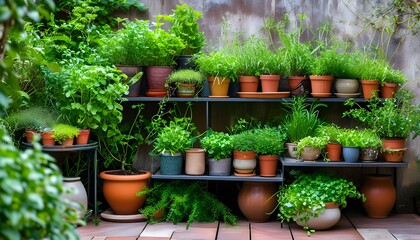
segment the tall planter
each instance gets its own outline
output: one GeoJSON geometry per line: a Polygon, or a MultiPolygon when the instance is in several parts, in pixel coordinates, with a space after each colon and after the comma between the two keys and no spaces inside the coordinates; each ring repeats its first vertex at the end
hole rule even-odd
{"type": "Polygon", "coordinates": [[[200,148],[194,148],[186,150],[185,173],[188,175],[203,175],[205,171],[205,150],[200,148]]]}
{"type": "Polygon", "coordinates": [[[277,198],[275,194],[277,190],[275,183],[267,182],[244,182],[238,195],[238,205],[241,211],[246,218],[251,222],[267,222],[270,218],[270,214],[275,208],[277,204],[277,198]]]}
{"type": "Polygon", "coordinates": [[[230,79],[225,77],[226,78],[217,77],[213,77],[211,76],[207,78],[209,83],[211,96],[209,97],[229,97],[228,94],[230,79]]]}
{"type": "Polygon", "coordinates": [[[163,175],[180,175],[182,174],[183,164],[183,156],[181,153],[177,153],[173,155],[169,153],[164,153],[160,155],[160,173],[163,175]]]}
{"type": "Polygon", "coordinates": [[[363,205],[367,213],[368,217],[375,218],[386,218],[391,211],[395,203],[396,199],[396,190],[392,182],[392,175],[366,175],[359,191],[364,194],[366,198],[366,200],[363,205]]]}
{"type": "Polygon", "coordinates": [[[63,194],[63,198],[79,204],[75,209],[77,212],[80,218],[83,219],[85,214],[87,210],[88,203],[87,194],[85,189],[84,186],[80,180],[80,177],[64,177],[63,180],[63,187],[65,191],[70,193],[63,194]]]}
{"type": "Polygon", "coordinates": [[[380,84],[380,82],[376,80],[361,80],[363,92],[363,97],[366,99],[372,98],[374,96],[378,96],[378,92],[380,84]]]}
{"type": "Polygon", "coordinates": [[[261,84],[262,90],[262,92],[278,92],[278,89],[281,77],[279,76],[281,75],[260,75],[261,84]]]}
{"type": "Polygon", "coordinates": [[[137,214],[139,209],[142,207],[146,199],[145,197],[137,197],[136,193],[142,190],[148,186],[151,173],[147,171],[142,171],[142,174],[134,175],[116,175],[111,173],[115,172],[120,170],[108,170],[100,173],[100,176],[103,180],[103,192],[106,200],[112,209],[115,214],[126,215],[137,214]]]}

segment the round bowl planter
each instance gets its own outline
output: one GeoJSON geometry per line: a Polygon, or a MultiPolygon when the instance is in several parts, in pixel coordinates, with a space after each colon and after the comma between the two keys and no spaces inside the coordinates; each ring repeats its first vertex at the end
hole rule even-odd
{"type": "Polygon", "coordinates": [[[238,205],[241,211],[246,218],[251,222],[265,222],[269,220],[271,215],[270,214],[275,208],[277,204],[277,198],[276,194],[277,189],[275,183],[269,182],[244,182],[242,186],[238,195],[238,205]]]}
{"type": "Polygon", "coordinates": [[[345,162],[354,163],[359,161],[360,152],[360,148],[357,147],[343,146],[342,150],[343,152],[343,157],[345,162]]]}
{"type": "Polygon", "coordinates": [[[164,153],[160,155],[160,173],[163,175],[181,175],[182,173],[183,161],[183,157],[182,153],[177,153],[173,155],[169,153],[164,153]]]}
{"type": "Polygon", "coordinates": [[[308,227],[309,229],[320,230],[325,230],[330,228],[336,225],[340,219],[341,217],[341,212],[339,208],[339,206],[334,203],[330,202],[326,203],[325,204],[325,211],[322,213],[317,217],[312,218],[307,222],[296,221],[296,223],[300,226],[304,227],[308,227]]]}
{"type": "Polygon", "coordinates": [[[280,75],[260,75],[261,84],[262,90],[262,92],[278,92],[278,89],[281,77],[280,75]]]}
{"type": "Polygon", "coordinates": [[[242,92],[257,92],[259,80],[257,76],[239,76],[240,90],[242,92]]]}
{"type": "Polygon", "coordinates": [[[215,77],[210,76],[208,79],[210,89],[210,93],[211,93],[210,97],[229,97],[228,95],[230,79],[226,77],[222,78],[223,77],[215,77]]]}
{"type": "Polygon", "coordinates": [[[293,143],[286,143],[286,146],[290,157],[295,158],[297,158],[297,152],[296,154],[297,148],[297,144],[293,143]]]}
{"type": "Polygon", "coordinates": [[[360,152],[360,159],[365,162],[371,162],[377,160],[379,153],[379,149],[377,148],[362,148],[360,152]]]}
{"type": "Polygon", "coordinates": [[[279,160],[279,156],[275,155],[260,155],[259,157],[258,155],[259,174],[260,176],[267,177],[275,177],[277,174],[277,165],[279,160]]]}
{"type": "Polygon", "coordinates": [[[257,164],[255,151],[234,151],[233,154],[233,166],[235,170],[236,173],[241,174],[252,174],[257,164]]]}
{"type": "Polygon", "coordinates": [[[203,175],[205,172],[205,150],[201,148],[194,148],[186,150],[185,170],[185,174],[190,175],[203,175]]]}
{"type": "Polygon", "coordinates": [[[335,88],[336,92],[341,93],[357,93],[359,89],[359,81],[356,79],[345,79],[337,78],[335,82],[335,88]]]}
{"type": "Polygon", "coordinates": [[[301,157],[303,161],[315,161],[319,156],[321,152],[320,148],[317,147],[305,146],[302,152],[300,157],[301,157]]]}
{"type": "Polygon", "coordinates": [[[366,201],[362,203],[367,213],[368,217],[373,218],[386,218],[391,211],[395,203],[396,199],[396,190],[393,184],[391,175],[371,174],[373,175],[365,175],[364,179],[360,188],[360,192],[364,194],[366,198],[366,201]]]}
{"type": "Polygon", "coordinates": [[[63,198],[79,204],[76,206],[74,206],[74,208],[77,212],[80,218],[83,219],[85,214],[86,213],[88,204],[87,193],[84,186],[81,181],[79,177],[64,177],[63,180],[63,187],[66,193],[62,195],[62,199],[63,198]]]}
{"type": "Polygon", "coordinates": [[[216,176],[229,176],[231,173],[232,159],[230,158],[225,158],[217,160],[214,159],[214,158],[210,158],[208,159],[209,175],[216,176]]]}
{"type": "Polygon", "coordinates": [[[374,96],[378,96],[379,94],[378,95],[379,90],[380,82],[376,80],[361,80],[362,87],[363,91],[363,97],[366,99],[372,98],[374,96]]]}
{"type": "Polygon", "coordinates": [[[311,88],[312,94],[326,94],[331,93],[331,90],[332,82],[334,78],[334,76],[330,75],[319,75],[321,76],[314,75],[309,76],[311,83],[311,88]]]}
{"type": "Polygon", "coordinates": [[[397,90],[398,85],[395,83],[391,83],[387,82],[383,84],[384,85],[380,87],[380,94],[382,98],[393,98],[395,93],[397,90]]]}
{"type": "Polygon", "coordinates": [[[342,146],[341,144],[333,143],[328,143],[326,147],[325,148],[326,153],[327,157],[330,161],[341,161],[342,146]]]}
{"type": "Polygon", "coordinates": [[[113,172],[117,172],[120,170],[108,170],[100,173],[100,176],[103,181],[103,192],[106,200],[112,209],[115,214],[128,215],[137,214],[139,209],[142,207],[147,197],[140,197],[136,196],[136,193],[142,190],[149,185],[149,180],[151,176],[151,173],[147,171],[141,171],[142,174],[134,175],[120,175],[112,174],[113,172]]]}
{"type": "Polygon", "coordinates": [[[193,98],[196,94],[196,87],[195,83],[189,83],[191,84],[184,83],[180,83],[177,88],[177,95],[178,97],[193,98]]]}

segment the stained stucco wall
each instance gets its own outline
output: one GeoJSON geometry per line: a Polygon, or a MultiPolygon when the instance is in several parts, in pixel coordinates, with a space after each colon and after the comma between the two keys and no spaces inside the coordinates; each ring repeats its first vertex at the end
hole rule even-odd
{"type": "MultiPolygon", "coordinates": [[[[381,38],[380,32],[372,29],[365,21],[373,19],[372,12],[375,7],[387,5],[389,1],[385,0],[291,0],[286,1],[272,0],[184,0],[183,3],[187,3],[203,13],[203,18],[201,22],[201,28],[205,33],[209,46],[216,47],[223,43],[219,40],[222,35],[223,18],[229,25],[228,29],[234,32],[242,31],[247,35],[264,35],[262,28],[266,19],[271,17],[277,20],[281,20],[286,12],[290,15],[291,25],[296,27],[297,15],[303,13],[308,16],[308,23],[316,29],[322,22],[331,21],[334,27],[334,34],[342,39],[349,39],[359,46],[365,45],[369,43],[378,44],[381,38]]],[[[388,53],[389,58],[393,55],[392,61],[396,67],[402,69],[409,80],[407,86],[416,92],[417,96],[420,96],[419,80],[420,76],[420,46],[419,38],[410,34],[406,34],[406,30],[402,30],[389,40],[388,53]]],[[[420,192],[420,168],[417,160],[420,154],[420,140],[408,141],[408,150],[404,160],[410,164],[407,169],[399,169],[397,183],[398,193],[397,211],[402,212],[409,212],[413,211],[412,197],[420,192]]],[[[158,0],[140,0],[150,8],[147,12],[139,14],[134,11],[120,15],[130,18],[150,19],[154,21],[156,14],[170,14],[172,10],[180,1],[158,0]]],[[[384,25],[386,18],[375,22],[379,25],[384,25]]],[[[418,97],[416,101],[420,102],[418,97]]]]}

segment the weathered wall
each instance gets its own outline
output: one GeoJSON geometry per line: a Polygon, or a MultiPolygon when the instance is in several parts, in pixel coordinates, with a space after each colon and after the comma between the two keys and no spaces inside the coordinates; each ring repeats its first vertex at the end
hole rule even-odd
{"type": "MultiPolygon", "coordinates": [[[[275,0],[185,0],[181,2],[187,3],[203,13],[204,17],[201,22],[202,29],[206,35],[209,46],[217,47],[221,43],[219,39],[222,33],[223,18],[229,23],[229,29],[234,32],[242,31],[248,35],[254,34],[263,36],[262,26],[267,18],[272,17],[277,20],[282,19],[285,13],[289,13],[292,26],[296,24],[297,14],[305,13],[308,17],[309,24],[315,28],[327,20],[331,21],[335,29],[335,34],[343,39],[350,39],[360,46],[371,42],[376,43],[380,38],[379,32],[373,30],[363,21],[371,18],[372,7],[388,4],[388,0],[367,0],[363,1],[341,0],[287,0],[283,1],[275,0]]],[[[410,81],[408,86],[420,96],[418,83],[420,76],[420,43],[418,38],[401,33],[391,39],[388,49],[388,56],[395,54],[392,60],[396,67],[404,70],[405,74],[410,81]],[[404,40],[397,49],[397,46],[402,37],[404,40]]],[[[408,150],[405,159],[409,164],[408,168],[398,170],[398,196],[397,211],[402,212],[409,212],[413,210],[412,197],[420,192],[420,177],[417,159],[420,154],[419,144],[420,140],[408,142],[408,150]]],[[[157,0],[140,0],[149,7],[148,11],[138,16],[134,11],[124,14],[126,17],[133,18],[149,19],[154,20],[157,14],[169,14],[179,1],[157,0]]]]}

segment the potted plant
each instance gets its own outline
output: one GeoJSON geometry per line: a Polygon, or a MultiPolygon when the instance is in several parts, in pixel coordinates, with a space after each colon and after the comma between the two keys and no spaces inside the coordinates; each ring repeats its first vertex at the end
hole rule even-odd
{"type": "Polygon", "coordinates": [[[379,152],[382,147],[382,142],[379,136],[371,129],[364,129],[359,132],[360,134],[361,139],[363,139],[362,143],[360,147],[361,149],[360,159],[363,161],[375,161],[378,157],[379,152]]]}
{"type": "Polygon", "coordinates": [[[240,176],[255,176],[254,170],[257,165],[255,147],[255,135],[253,129],[251,129],[232,135],[233,143],[233,166],[235,169],[235,175],[240,176]]]}
{"type": "Polygon", "coordinates": [[[310,78],[311,82],[312,96],[317,97],[327,97],[331,96],[331,88],[334,77],[333,73],[334,75],[338,61],[339,52],[338,54],[337,50],[334,46],[330,48],[322,51],[315,57],[312,65],[310,78]]]}
{"type": "Polygon", "coordinates": [[[322,230],[330,228],[339,221],[341,214],[339,207],[344,208],[347,206],[347,198],[360,198],[364,201],[364,196],[358,191],[356,186],[351,181],[320,171],[313,173],[300,173],[296,174],[296,179],[290,184],[280,186],[279,190],[277,194],[278,198],[279,217],[282,221],[294,221],[308,231],[308,236],[315,230],[322,230]],[[335,217],[325,218],[325,214],[335,217]]]}
{"type": "Polygon", "coordinates": [[[182,69],[171,73],[171,74],[166,81],[165,85],[167,89],[171,92],[175,89],[178,97],[192,97],[196,96],[198,92],[202,89],[205,78],[203,74],[197,71],[190,69],[182,69]]]}
{"type": "Polygon", "coordinates": [[[273,52],[267,48],[259,55],[261,56],[260,61],[262,62],[261,75],[260,74],[261,86],[262,92],[278,92],[278,89],[281,78],[281,76],[284,72],[284,61],[285,61],[283,52],[280,51],[283,49],[279,48],[276,52],[273,52]]]}
{"type": "Polygon", "coordinates": [[[258,157],[258,163],[260,174],[260,176],[269,177],[276,176],[277,172],[277,164],[279,160],[279,157],[284,150],[284,145],[286,141],[287,136],[283,129],[271,127],[265,126],[267,127],[257,129],[256,128],[254,132],[255,136],[255,150],[258,157]]]}
{"type": "Polygon", "coordinates": [[[158,16],[158,21],[162,19],[167,22],[169,22],[171,26],[168,28],[169,33],[173,34],[181,39],[185,45],[185,47],[182,51],[180,55],[176,57],[177,66],[181,69],[188,68],[192,68],[194,64],[191,60],[191,56],[201,51],[201,50],[205,44],[205,39],[204,32],[199,31],[200,26],[199,26],[198,22],[202,17],[202,13],[194,9],[189,5],[185,3],[181,5],[177,5],[175,9],[173,9],[171,15],[164,15],[158,16]]]}
{"type": "Polygon", "coordinates": [[[328,142],[328,137],[315,137],[307,136],[298,141],[297,146],[296,155],[297,153],[297,158],[300,159],[300,158],[304,161],[312,161],[317,160],[321,153],[321,149],[323,150],[327,144],[328,142]]]}
{"type": "Polygon", "coordinates": [[[341,161],[341,158],[342,146],[338,140],[342,130],[340,127],[334,124],[324,124],[319,126],[316,130],[316,136],[322,137],[326,137],[328,138],[328,142],[325,148],[326,156],[326,158],[330,161],[341,161]]]}
{"type": "Polygon", "coordinates": [[[361,64],[363,56],[358,50],[353,52],[348,52],[339,54],[337,59],[337,63],[335,68],[334,75],[336,79],[335,84],[335,89],[337,97],[355,97],[361,94],[357,91],[359,91],[359,80],[361,76],[360,74],[361,64]]]}
{"type": "Polygon", "coordinates": [[[208,157],[209,175],[213,175],[226,176],[230,175],[231,169],[231,164],[232,160],[231,159],[233,147],[232,137],[228,133],[218,132],[213,131],[209,129],[204,137],[200,141],[201,147],[204,148],[208,157]]]}
{"type": "Polygon", "coordinates": [[[315,136],[315,132],[318,126],[320,126],[322,122],[318,117],[319,112],[318,108],[326,106],[325,104],[318,103],[316,100],[311,103],[306,103],[306,97],[293,97],[292,102],[284,103],[286,107],[286,113],[284,118],[282,124],[286,132],[288,139],[287,145],[289,154],[291,157],[296,158],[296,145],[299,140],[305,137],[310,136],[315,136]]]}
{"type": "Polygon", "coordinates": [[[399,86],[400,86],[407,81],[404,75],[401,70],[393,69],[392,69],[390,65],[385,71],[385,75],[381,82],[380,90],[380,94],[382,98],[390,98],[394,97],[395,94],[399,86]]]}
{"type": "Polygon", "coordinates": [[[79,129],[71,125],[65,124],[58,124],[54,126],[53,127],[52,129],[53,133],[52,138],[56,141],[63,146],[72,146],[74,141],[74,138],[78,136],[79,134],[79,129]]]}
{"type": "Polygon", "coordinates": [[[360,66],[360,70],[361,80],[363,91],[363,97],[366,99],[372,98],[374,96],[379,97],[379,91],[380,83],[384,77],[385,69],[389,68],[388,67],[388,63],[385,61],[370,55],[366,52],[360,66]]]}
{"type": "Polygon", "coordinates": [[[208,54],[200,53],[202,54],[196,54],[193,58],[201,72],[208,77],[209,86],[210,86],[211,97],[228,97],[229,84],[231,80],[233,83],[237,78],[237,60],[235,55],[230,53],[225,49],[220,49],[222,50],[214,51],[208,54]]]}
{"type": "Polygon", "coordinates": [[[341,133],[338,138],[338,141],[342,144],[343,148],[343,155],[344,161],[349,162],[355,162],[359,161],[360,152],[360,148],[363,144],[363,139],[359,131],[355,129],[343,129],[341,133]]]}

